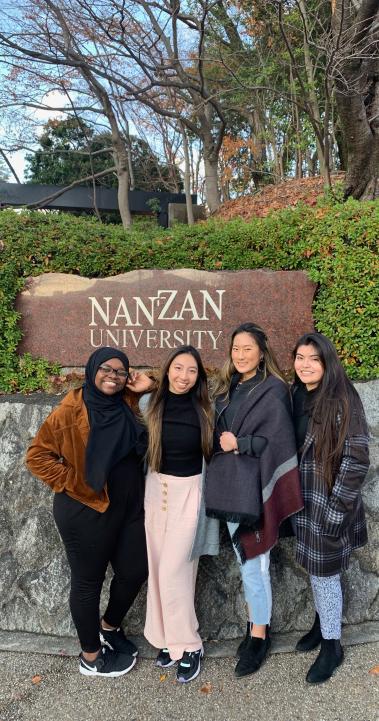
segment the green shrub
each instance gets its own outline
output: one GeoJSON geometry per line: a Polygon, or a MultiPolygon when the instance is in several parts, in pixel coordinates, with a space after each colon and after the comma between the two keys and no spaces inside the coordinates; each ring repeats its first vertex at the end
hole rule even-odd
{"type": "Polygon", "coordinates": [[[379,236],[379,202],[360,203],[354,200],[332,205],[324,199],[316,209],[301,205],[246,222],[240,219],[222,222],[213,219],[190,227],[180,224],[166,232],[151,222],[138,224],[128,233],[119,225],[101,225],[97,220],[64,214],[0,211],[0,392],[20,390],[24,392],[47,387],[49,374],[57,372],[57,366],[40,359],[17,355],[16,350],[21,336],[14,301],[26,278],[46,272],[62,272],[78,274],[87,277],[106,277],[136,269],[171,269],[187,267],[208,270],[231,270],[265,268],[276,270],[305,270],[311,279],[320,284],[313,310],[316,328],[330,337],[335,344],[349,376],[354,379],[379,378],[377,335],[378,281],[377,240],[379,236]]]}

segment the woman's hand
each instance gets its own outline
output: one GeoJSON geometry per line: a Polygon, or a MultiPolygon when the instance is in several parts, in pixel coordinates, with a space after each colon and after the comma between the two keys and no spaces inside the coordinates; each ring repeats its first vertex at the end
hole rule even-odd
{"type": "Polygon", "coordinates": [[[238,445],[236,436],[232,432],[224,431],[220,436],[220,445],[223,451],[226,452],[234,451],[238,451],[238,445]]]}
{"type": "Polygon", "coordinates": [[[132,371],[129,375],[126,385],[127,385],[128,389],[136,393],[145,393],[151,391],[155,385],[155,381],[149,377],[146,373],[136,371],[132,371]]]}

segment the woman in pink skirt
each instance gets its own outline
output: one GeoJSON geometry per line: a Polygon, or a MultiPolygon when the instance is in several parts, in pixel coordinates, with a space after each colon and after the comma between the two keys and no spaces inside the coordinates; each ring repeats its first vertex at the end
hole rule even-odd
{"type": "Polygon", "coordinates": [[[189,682],[199,674],[203,649],[194,604],[198,557],[202,553],[217,554],[218,530],[206,519],[202,497],[202,481],[203,459],[209,459],[212,446],[212,412],[207,389],[207,377],[199,354],[193,346],[182,346],[172,352],[163,367],[157,389],[147,398],[143,397],[141,405],[146,417],[149,432],[148,459],[149,468],[146,481],[145,516],[149,571],[145,636],[152,645],[159,649],[156,665],[164,669],[178,662],[177,680],[182,683],[189,682]]]}

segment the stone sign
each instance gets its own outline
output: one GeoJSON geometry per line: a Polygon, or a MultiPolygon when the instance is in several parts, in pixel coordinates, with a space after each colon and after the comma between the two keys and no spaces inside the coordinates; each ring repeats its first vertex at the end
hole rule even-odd
{"type": "Polygon", "coordinates": [[[311,307],[316,286],[302,271],[278,271],[254,270],[211,272],[182,269],[178,270],[140,270],[105,279],[88,279],[66,274],[47,274],[28,279],[26,289],[18,296],[17,309],[21,314],[23,338],[18,350],[57,361],[66,367],[83,366],[91,352],[101,346],[111,346],[124,350],[134,366],[159,366],[170,350],[184,344],[191,344],[201,352],[205,365],[211,367],[221,366],[225,361],[231,332],[240,323],[250,321],[260,324],[265,330],[283,368],[291,367],[291,351],[297,338],[303,333],[313,329],[311,307]]]}

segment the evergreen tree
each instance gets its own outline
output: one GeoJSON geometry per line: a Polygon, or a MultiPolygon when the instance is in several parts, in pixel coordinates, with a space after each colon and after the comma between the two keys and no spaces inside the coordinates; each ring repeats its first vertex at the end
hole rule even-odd
{"type": "MultiPolygon", "coordinates": [[[[113,166],[110,132],[96,133],[85,123],[75,118],[69,118],[64,120],[49,120],[39,140],[40,147],[35,153],[26,155],[27,167],[26,171],[27,183],[38,184],[66,185],[92,174],[92,167],[95,174],[113,166]]],[[[169,179],[169,170],[166,164],[161,164],[145,140],[130,136],[131,160],[134,169],[135,190],[160,191],[168,190],[165,180],[169,179]]],[[[115,172],[95,179],[96,184],[108,187],[117,187],[117,178],[115,172]]],[[[90,185],[92,180],[85,182],[90,185]]]]}

